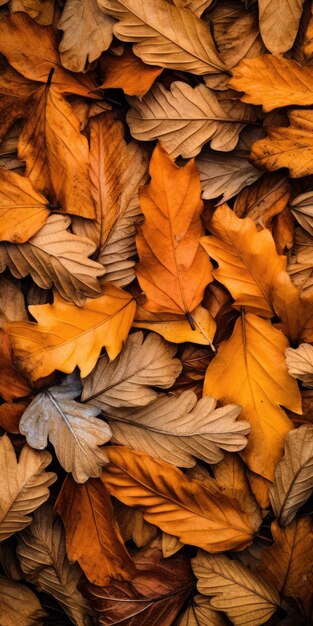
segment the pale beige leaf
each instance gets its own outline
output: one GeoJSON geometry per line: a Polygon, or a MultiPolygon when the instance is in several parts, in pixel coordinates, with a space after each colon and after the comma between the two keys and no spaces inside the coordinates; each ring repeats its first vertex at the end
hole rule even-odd
{"type": "Polygon", "coordinates": [[[83,389],[81,400],[110,413],[111,407],[136,407],[148,404],[157,398],[157,393],[152,387],[168,388],[172,386],[182,369],[181,361],[175,357],[177,347],[168,343],[157,334],[151,333],[145,338],[143,332],[138,332],[129,336],[121,353],[114,361],[110,361],[106,355],[102,355],[93,371],[83,381],[83,389]]]}
{"type": "Polygon", "coordinates": [[[274,483],[270,490],[270,501],[276,517],[280,525],[284,526],[290,523],[294,518],[298,510],[309,498],[313,492],[313,426],[310,424],[305,424],[287,434],[285,442],[285,454],[281,461],[276,465],[274,483]]]}
{"type": "Polygon", "coordinates": [[[313,192],[307,192],[297,196],[294,200],[292,200],[289,206],[294,216],[300,225],[313,237],[313,192]]]}
{"type": "Polygon", "coordinates": [[[68,472],[72,472],[75,481],[81,483],[86,481],[90,477],[98,477],[107,461],[106,454],[97,446],[104,445],[111,437],[111,432],[106,422],[95,417],[100,413],[100,409],[88,405],[84,405],[74,400],[80,394],[81,386],[78,378],[73,375],[67,378],[61,385],[51,387],[36,395],[34,399],[24,413],[19,424],[21,434],[25,435],[28,443],[35,449],[45,449],[48,444],[48,438],[54,447],[57,458],[64,469],[68,472]]]}
{"type": "Polygon", "coordinates": [[[176,7],[188,9],[193,12],[193,13],[199,17],[208,9],[211,4],[212,4],[213,0],[172,0],[176,7]]]}
{"type": "Polygon", "coordinates": [[[76,626],[91,626],[91,620],[92,610],[77,588],[78,583],[81,577],[81,571],[78,566],[69,564],[66,554],[64,530],[59,518],[54,519],[50,505],[45,505],[37,510],[31,525],[19,534],[17,551],[21,567],[23,571],[25,580],[32,583],[41,591],[53,596],[76,626]]]}
{"type": "Polygon", "coordinates": [[[199,550],[197,557],[192,560],[193,571],[198,579],[197,588],[201,594],[212,596],[210,604],[213,609],[225,612],[234,626],[258,626],[266,622],[276,610],[280,608],[280,598],[276,589],[252,572],[242,564],[223,555],[211,555],[199,550]]]}
{"type": "Polygon", "coordinates": [[[110,45],[113,37],[113,28],[114,20],[101,11],[96,0],[67,0],[57,27],[64,33],[59,47],[62,65],[73,72],[83,72],[87,62],[91,63],[97,59],[110,45]]]}
{"type": "Polygon", "coordinates": [[[26,586],[0,575],[0,620],[1,626],[44,626],[44,618],[48,614],[43,610],[39,601],[35,594],[26,586]]]}
{"type": "Polygon", "coordinates": [[[255,119],[254,111],[231,97],[216,93],[201,84],[194,88],[185,83],[179,81],[171,83],[170,92],[160,83],[156,83],[148,93],[141,99],[134,97],[128,97],[131,108],[127,115],[127,120],[133,137],[141,141],[160,140],[165,150],[174,157],[181,155],[186,158],[194,157],[200,152],[201,148],[206,142],[211,141],[211,149],[223,151],[233,150],[238,142],[239,134],[246,123],[255,119]]]}
{"type": "Polygon", "coordinates": [[[0,272],[8,266],[14,277],[21,278],[30,274],[37,285],[44,289],[48,289],[54,286],[65,300],[71,301],[79,306],[83,304],[86,297],[95,297],[101,294],[101,287],[97,279],[106,271],[100,263],[88,258],[95,250],[95,244],[89,239],[72,234],[67,229],[70,224],[70,218],[62,215],[51,215],[41,230],[26,243],[18,245],[4,242],[0,242],[0,272]]]}
{"type": "Polygon", "coordinates": [[[268,50],[274,54],[280,54],[289,50],[292,46],[296,37],[302,11],[304,0],[258,0],[259,10],[259,17],[260,29],[263,41],[268,50]]]}
{"type": "Polygon", "coordinates": [[[114,441],[145,452],[153,457],[162,459],[179,467],[192,467],[195,463],[195,458],[211,463],[216,463],[223,458],[223,450],[233,451],[242,450],[247,444],[246,436],[250,430],[248,423],[242,420],[236,421],[240,411],[240,407],[234,404],[216,408],[216,400],[211,397],[204,397],[197,402],[197,396],[191,391],[185,391],[178,397],[168,394],[160,394],[158,398],[147,406],[133,409],[123,408],[108,408],[106,412],[107,418],[111,428],[114,441]]]}
{"type": "Polygon", "coordinates": [[[287,348],[285,352],[287,366],[290,375],[302,381],[306,387],[313,387],[313,346],[307,343],[301,343],[297,349],[287,348]]]}
{"type": "Polygon", "coordinates": [[[30,514],[49,498],[49,487],[56,479],[56,474],[44,471],[53,458],[48,451],[34,451],[26,444],[22,450],[18,461],[12,444],[6,434],[0,438],[0,541],[3,541],[32,522],[30,514]]]}
{"type": "Polygon", "coordinates": [[[225,68],[219,56],[209,29],[203,21],[187,9],[175,7],[164,0],[99,0],[99,6],[108,14],[119,20],[114,29],[114,34],[122,41],[136,42],[133,48],[134,53],[142,59],[144,63],[191,72],[195,74],[218,73],[225,68]]]}
{"type": "Polygon", "coordinates": [[[25,305],[24,297],[22,292],[18,285],[11,280],[2,276],[0,279],[0,327],[2,327],[4,323],[13,321],[26,320],[28,319],[25,305]]]}
{"type": "Polygon", "coordinates": [[[211,199],[221,197],[218,204],[225,202],[241,191],[245,186],[250,185],[263,175],[263,172],[258,169],[249,161],[250,149],[252,143],[261,137],[258,129],[245,128],[241,134],[240,138],[235,150],[227,153],[218,152],[206,147],[196,159],[196,162],[200,177],[203,199],[211,199]]]}
{"type": "Polygon", "coordinates": [[[86,236],[93,241],[97,247],[96,258],[107,270],[105,280],[121,286],[128,284],[135,278],[133,258],[136,254],[135,237],[135,225],[141,214],[139,205],[138,192],[139,187],[145,183],[148,175],[148,153],[141,145],[133,141],[127,144],[124,138],[124,129],[121,122],[115,120],[111,111],[90,120],[90,170],[91,190],[95,205],[96,213],[96,220],[86,220],[75,217],[73,221],[73,231],[81,236],[86,236]]]}
{"type": "Polygon", "coordinates": [[[188,607],[178,623],[178,626],[227,626],[225,619],[221,613],[217,612],[211,607],[210,600],[204,596],[199,595],[194,596],[192,603],[188,607]]]}

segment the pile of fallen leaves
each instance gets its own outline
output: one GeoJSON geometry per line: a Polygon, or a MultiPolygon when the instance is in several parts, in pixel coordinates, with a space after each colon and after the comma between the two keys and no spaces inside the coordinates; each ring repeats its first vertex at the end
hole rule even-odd
{"type": "Polygon", "coordinates": [[[0,626],[66,625],[181,626],[276,626],[311,626],[313,617],[313,14],[308,0],[0,0],[0,626]]]}

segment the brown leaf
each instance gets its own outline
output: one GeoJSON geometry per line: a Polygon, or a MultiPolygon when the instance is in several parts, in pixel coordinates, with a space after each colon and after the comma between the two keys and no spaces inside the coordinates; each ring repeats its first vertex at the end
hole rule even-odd
{"type": "Polygon", "coordinates": [[[144,64],[132,51],[131,46],[125,46],[122,56],[115,56],[109,53],[102,56],[101,61],[101,67],[104,75],[104,79],[100,86],[103,89],[121,88],[126,95],[133,96],[142,96],[146,94],[152,86],[154,82],[163,70],[162,68],[144,64]]]}
{"type": "Polygon", "coordinates": [[[0,575],[0,622],[2,626],[14,626],[17,624],[20,626],[43,626],[45,617],[47,617],[47,613],[42,608],[38,599],[32,591],[26,586],[0,575]]]}
{"type": "Polygon", "coordinates": [[[0,404],[0,427],[5,431],[14,434],[19,434],[19,423],[22,416],[24,412],[30,403],[30,399],[17,402],[6,403],[0,404]]]}
{"type": "Polygon", "coordinates": [[[275,174],[270,174],[266,175],[251,185],[244,188],[237,196],[234,206],[234,213],[239,217],[250,217],[258,226],[267,227],[272,218],[283,211],[287,205],[291,191],[291,186],[287,177],[279,173],[275,174]]]}
{"type": "Polygon", "coordinates": [[[9,401],[27,395],[30,391],[30,387],[19,370],[12,363],[13,356],[11,343],[8,335],[2,330],[0,330],[0,394],[5,401],[9,401]]]}
{"type": "Polygon", "coordinates": [[[259,21],[262,38],[267,48],[274,54],[279,54],[285,52],[291,48],[294,42],[296,36],[303,7],[304,0],[258,0],[259,12],[259,21]]]}

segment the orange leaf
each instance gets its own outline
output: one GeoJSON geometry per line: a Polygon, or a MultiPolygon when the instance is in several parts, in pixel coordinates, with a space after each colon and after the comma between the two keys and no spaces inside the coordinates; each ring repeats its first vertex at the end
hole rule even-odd
{"type": "Polygon", "coordinates": [[[163,68],[144,64],[132,51],[132,47],[125,47],[122,56],[115,56],[109,53],[102,56],[101,60],[101,64],[104,71],[104,80],[100,86],[101,89],[117,88],[121,88],[125,94],[132,96],[142,96],[149,91],[155,80],[162,72],[163,68]]]}
{"type": "Polygon", "coordinates": [[[26,395],[31,391],[29,386],[21,373],[14,366],[12,362],[12,349],[9,335],[0,329],[0,394],[4,400],[9,401],[26,395]]]}

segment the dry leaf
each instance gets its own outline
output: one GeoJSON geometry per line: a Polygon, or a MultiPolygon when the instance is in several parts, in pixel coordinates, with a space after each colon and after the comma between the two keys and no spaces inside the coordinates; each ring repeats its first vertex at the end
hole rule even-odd
{"type": "Polygon", "coordinates": [[[26,586],[0,575],[0,622],[2,626],[32,626],[43,626],[47,613],[43,610],[39,601],[35,594],[26,586]]]}
{"type": "Polygon", "coordinates": [[[13,322],[5,325],[12,341],[15,357],[15,364],[19,367],[34,380],[47,375],[57,369],[71,374],[76,366],[80,367],[82,377],[87,376],[93,368],[100,354],[101,348],[105,346],[110,359],[114,359],[120,352],[126,339],[135,313],[136,305],[133,299],[129,294],[111,284],[105,284],[102,289],[102,295],[94,299],[87,299],[84,306],[80,308],[64,300],[56,294],[54,300],[54,304],[34,305],[29,307],[30,314],[39,322],[36,326],[33,322],[13,322]]]}
{"type": "Polygon", "coordinates": [[[107,462],[105,452],[97,446],[101,446],[111,438],[111,432],[106,422],[95,417],[100,413],[100,409],[78,402],[73,399],[80,395],[81,386],[78,379],[73,374],[60,385],[51,387],[37,395],[24,413],[19,424],[20,431],[25,437],[31,447],[37,449],[45,449],[50,441],[54,447],[56,455],[61,465],[67,472],[71,472],[75,481],[81,483],[86,481],[90,477],[100,476],[103,465],[107,462]]]}
{"type": "Polygon", "coordinates": [[[287,526],[294,518],[298,510],[308,499],[311,495],[313,491],[312,464],[313,466],[313,426],[308,424],[291,431],[286,437],[285,444],[285,454],[281,461],[277,464],[275,471],[274,483],[270,490],[270,501],[276,517],[280,526],[287,526]]]}
{"type": "Polygon", "coordinates": [[[150,174],[152,179],[149,185],[143,188],[140,193],[141,208],[145,216],[145,223],[137,229],[136,243],[140,261],[136,266],[136,274],[139,282],[147,297],[145,308],[153,312],[166,312],[180,314],[191,313],[202,301],[205,286],[211,281],[211,263],[199,244],[199,237],[204,233],[200,218],[202,203],[200,196],[200,182],[194,162],[190,161],[182,168],[178,168],[159,144],[154,151],[150,164],[150,174]]]}
{"type": "Polygon", "coordinates": [[[113,28],[114,20],[102,12],[99,7],[96,0],[67,0],[57,27],[63,31],[63,36],[59,47],[62,65],[66,68],[74,72],[83,72],[87,62],[91,63],[97,59],[110,45],[113,37],[113,28]]]}
{"type": "Polygon", "coordinates": [[[49,498],[49,487],[57,478],[56,474],[44,471],[47,466],[51,462],[52,458],[49,452],[45,451],[38,452],[25,445],[22,450],[18,462],[13,446],[8,437],[5,435],[0,438],[0,479],[1,483],[0,520],[0,538],[1,542],[31,523],[32,519],[30,514],[49,498]]]}
{"type": "Polygon", "coordinates": [[[287,269],[294,285],[295,285],[300,289],[302,298],[306,298],[311,296],[313,292],[313,260],[312,247],[313,237],[299,227],[294,230],[293,247],[289,259],[287,269]]]}
{"type": "Polygon", "coordinates": [[[121,532],[123,539],[125,543],[130,540],[134,542],[137,548],[141,548],[147,545],[156,537],[159,532],[157,527],[145,521],[143,514],[140,510],[127,506],[115,499],[113,499],[113,505],[115,517],[121,532]]]}
{"type": "Polygon", "coordinates": [[[235,626],[258,626],[267,621],[276,610],[280,608],[280,596],[274,587],[252,572],[242,564],[222,555],[209,555],[199,550],[197,557],[192,560],[193,571],[198,579],[197,588],[201,594],[213,596],[209,602],[212,609],[225,612],[227,616],[235,626]]]}
{"type": "Polygon", "coordinates": [[[293,215],[296,219],[299,224],[313,237],[313,203],[312,192],[307,192],[299,195],[291,201],[289,205],[293,215]]]}
{"type": "Polygon", "coordinates": [[[129,580],[135,575],[136,569],[124,545],[118,525],[114,517],[114,513],[110,498],[103,483],[99,480],[93,479],[88,480],[84,485],[77,485],[71,476],[67,476],[63,484],[55,505],[55,509],[62,518],[66,533],[66,550],[70,562],[78,561],[89,581],[99,586],[109,584],[111,578],[118,580],[129,580]]]}
{"type": "Polygon", "coordinates": [[[184,547],[184,544],[180,542],[180,540],[176,537],[172,535],[162,532],[162,553],[164,557],[164,558],[168,558],[177,553],[178,551],[184,547]]]}
{"type": "Polygon", "coordinates": [[[212,272],[213,276],[227,287],[235,301],[234,306],[238,308],[245,307],[245,310],[266,317],[272,317],[274,313],[272,301],[273,290],[279,274],[286,270],[286,258],[277,254],[274,241],[269,230],[265,229],[259,232],[250,218],[239,219],[227,205],[221,205],[215,212],[210,224],[210,230],[214,235],[200,239],[201,243],[209,255],[218,262],[219,268],[212,272]]]}
{"type": "Polygon", "coordinates": [[[154,139],[159,139],[165,150],[173,157],[180,155],[186,158],[194,157],[199,153],[203,145],[210,140],[212,149],[216,150],[227,151],[233,150],[236,146],[240,132],[247,122],[255,120],[255,115],[251,108],[246,106],[230,97],[220,96],[203,85],[199,85],[193,89],[187,83],[179,82],[172,82],[170,92],[160,83],[155,84],[149,92],[141,99],[132,97],[128,98],[131,108],[127,115],[127,119],[132,135],[137,139],[143,141],[154,139]]]}
{"type": "Polygon", "coordinates": [[[196,15],[200,17],[204,11],[206,11],[211,4],[213,0],[173,0],[173,3],[178,7],[185,8],[190,10],[196,15]]]}
{"type": "Polygon", "coordinates": [[[92,626],[91,616],[93,613],[88,604],[76,587],[81,577],[81,570],[75,565],[70,565],[66,556],[64,532],[61,521],[57,519],[53,520],[51,507],[47,504],[38,509],[30,526],[19,534],[17,552],[19,560],[25,579],[35,585],[37,589],[53,596],[76,626],[92,626]]]}
{"type": "Polygon", "coordinates": [[[227,626],[225,619],[222,615],[211,608],[210,599],[200,595],[194,596],[192,604],[189,605],[178,624],[178,626],[227,626]]]}
{"type": "Polygon", "coordinates": [[[101,287],[97,279],[106,271],[101,264],[88,258],[95,250],[96,246],[92,241],[84,237],[74,235],[67,230],[70,225],[70,217],[61,215],[51,215],[38,233],[25,243],[17,245],[4,242],[0,243],[0,272],[8,267],[13,275],[19,279],[30,274],[37,285],[44,289],[48,289],[54,286],[63,298],[79,306],[84,303],[86,297],[95,297],[101,294],[101,287]]]}
{"type": "Polygon", "coordinates": [[[134,53],[147,64],[182,70],[202,75],[208,73],[218,73],[224,69],[224,65],[216,49],[209,29],[204,22],[187,9],[175,7],[164,0],[99,0],[99,6],[107,13],[120,21],[114,26],[114,33],[118,39],[127,42],[136,42],[133,48],[134,53]]]}
{"type": "Polygon", "coordinates": [[[291,191],[291,186],[287,177],[279,173],[265,175],[250,186],[244,188],[237,196],[234,206],[234,213],[239,217],[250,217],[256,224],[266,228],[274,216],[281,213],[287,206],[291,191]]]}
{"type": "Polygon", "coordinates": [[[301,398],[297,384],[288,373],[284,353],[289,343],[282,333],[271,326],[269,321],[247,314],[238,319],[231,338],[221,344],[217,355],[211,362],[207,370],[204,385],[204,394],[213,395],[223,403],[233,402],[241,405],[242,409],[240,417],[249,421],[251,425],[247,448],[243,451],[243,456],[250,469],[272,481],[275,465],[282,456],[285,435],[293,426],[281,406],[289,408],[296,413],[301,413],[301,398]]]}
{"type": "Polygon", "coordinates": [[[26,395],[31,391],[29,385],[20,372],[14,366],[12,362],[13,357],[12,348],[9,337],[3,330],[0,330],[0,395],[6,402],[26,395]]]}
{"type": "Polygon", "coordinates": [[[150,333],[144,338],[143,332],[138,332],[129,336],[120,355],[110,362],[107,355],[102,355],[98,361],[96,367],[83,382],[83,389],[81,400],[110,413],[111,409],[115,407],[133,407],[142,406],[150,403],[157,398],[157,393],[152,387],[168,388],[173,385],[182,368],[181,363],[175,356],[176,352],[176,346],[172,346],[155,333],[150,333]]]}
{"type": "Polygon", "coordinates": [[[192,467],[195,463],[195,458],[211,463],[216,463],[223,458],[222,450],[235,451],[242,450],[247,444],[246,436],[251,429],[246,421],[235,421],[240,412],[240,407],[232,404],[217,408],[214,398],[204,397],[197,402],[196,395],[191,391],[185,391],[178,397],[162,394],[155,400],[147,406],[137,409],[108,407],[106,411],[108,422],[112,431],[113,441],[147,453],[153,457],[159,458],[179,467],[192,467]]]}
{"type": "Polygon", "coordinates": [[[259,12],[259,20],[261,35],[267,49],[274,54],[279,54],[285,52],[291,48],[296,37],[303,7],[304,0],[258,0],[259,12]]]}
{"type": "Polygon", "coordinates": [[[103,89],[121,88],[126,95],[133,96],[142,96],[146,94],[152,86],[157,77],[162,73],[162,68],[144,64],[132,51],[131,47],[126,46],[121,56],[115,56],[109,53],[102,56],[101,62],[104,75],[104,79],[100,86],[103,89]]]}
{"type": "Polygon", "coordinates": [[[313,387],[313,346],[303,342],[297,349],[287,348],[285,352],[286,356],[286,361],[289,373],[293,377],[303,381],[305,387],[313,387]]]}
{"type": "Polygon", "coordinates": [[[162,335],[165,339],[174,343],[192,342],[202,345],[211,345],[216,331],[216,324],[211,314],[205,308],[200,305],[194,310],[190,316],[193,322],[194,328],[191,328],[190,323],[185,319],[180,316],[173,314],[152,313],[137,305],[133,327],[148,329],[162,335]]]}
{"type": "Polygon", "coordinates": [[[121,446],[107,448],[107,455],[111,462],[105,469],[101,476],[110,493],[129,506],[134,506],[143,511],[146,520],[156,525],[169,534],[179,537],[182,542],[201,547],[212,552],[220,552],[224,550],[244,548],[252,539],[253,531],[248,517],[229,499],[216,490],[209,491],[196,481],[191,480],[179,470],[164,461],[153,459],[145,454],[121,446]]]}

